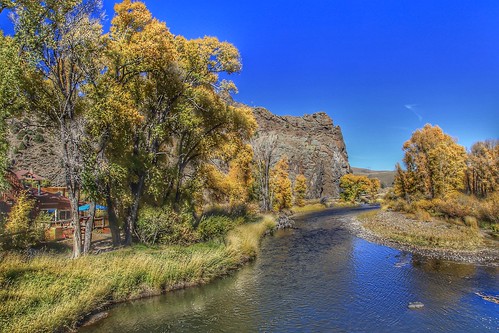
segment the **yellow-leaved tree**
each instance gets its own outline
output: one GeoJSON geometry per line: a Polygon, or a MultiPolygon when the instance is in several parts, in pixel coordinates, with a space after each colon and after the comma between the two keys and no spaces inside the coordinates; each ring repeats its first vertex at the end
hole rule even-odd
{"type": "Polygon", "coordinates": [[[300,206],[298,207],[303,207],[305,203],[305,199],[307,188],[307,181],[306,177],[302,174],[298,174],[300,175],[297,175],[295,180],[294,189],[295,205],[300,206]]]}
{"type": "Polygon", "coordinates": [[[31,217],[33,216],[34,200],[29,196],[27,192],[21,192],[17,198],[8,216],[6,225],[5,226],[5,230],[8,237],[6,246],[9,248],[15,248],[19,249],[26,248],[40,240],[42,235],[43,229],[36,225],[36,221],[31,217]]]}
{"type": "MultiPolygon", "coordinates": [[[[207,163],[203,164],[199,174],[204,175],[203,186],[200,190],[205,189],[209,196],[211,203],[215,203],[228,205],[232,208],[248,202],[251,188],[254,181],[252,173],[253,151],[249,144],[241,144],[233,142],[228,142],[224,153],[220,156],[217,165],[213,163],[207,163]]],[[[196,199],[198,203],[204,203],[200,197],[196,199]]]]}
{"type": "Polygon", "coordinates": [[[499,140],[489,140],[482,142],[478,142],[473,145],[467,157],[466,184],[466,188],[469,193],[481,197],[485,197],[489,194],[499,190],[499,140]]]}
{"type": "Polygon", "coordinates": [[[365,176],[359,175],[350,174],[346,174],[340,178],[340,188],[341,190],[340,197],[343,201],[353,203],[359,200],[362,195],[367,195],[372,192],[373,184],[369,178],[365,176]]]}
{"type": "Polygon", "coordinates": [[[376,198],[378,194],[381,187],[381,184],[379,179],[375,178],[369,178],[370,183],[368,189],[367,193],[369,197],[369,199],[371,203],[375,203],[376,202],[376,198]]]}
{"type": "Polygon", "coordinates": [[[271,171],[270,180],[270,184],[273,200],[273,209],[276,211],[281,211],[284,209],[290,208],[292,204],[292,186],[291,181],[289,177],[289,169],[288,158],[284,155],[277,163],[271,171]]]}
{"type": "Polygon", "coordinates": [[[451,192],[464,189],[464,179],[466,167],[466,152],[464,147],[456,143],[455,139],[444,133],[440,127],[426,124],[423,128],[415,131],[410,139],[404,143],[403,148],[405,153],[403,161],[407,170],[402,170],[401,166],[397,166],[397,171],[395,179],[395,189],[397,194],[409,200],[420,198],[426,198],[430,199],[443,197],[451,192]]]}

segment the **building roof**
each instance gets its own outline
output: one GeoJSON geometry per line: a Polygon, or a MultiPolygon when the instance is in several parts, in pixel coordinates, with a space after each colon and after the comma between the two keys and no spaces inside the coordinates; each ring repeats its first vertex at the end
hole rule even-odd
{"type": "Polygon", "coordinates": [[[37,209],[49,209],[70,210],[71,205],[68,198],[62,195],[45,192],[38,193],[36,189],[31,189],[30,191],[32,196],[34,197],[37,202],[37,209]]]}
{"type": "Polygon", "coordinates": [[[29,170],[20,170],[14,172],[18,179],[21,180],[26,180],[43,181],[46,179],[36,174],[29,170]]]}

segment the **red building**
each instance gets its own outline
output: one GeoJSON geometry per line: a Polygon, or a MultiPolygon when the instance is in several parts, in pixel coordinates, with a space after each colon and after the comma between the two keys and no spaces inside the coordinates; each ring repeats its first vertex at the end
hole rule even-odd
{"type": "Polygon", "coordinates": [[[54,221],[67,221],[71,219],[71,206],[68,198],[59,193],[52,193],[43,191],[41,186],[45,179],[40,176],[35,174],[31,171],[26,170],[22,170],[14,172],[7,170],[6,178],[11,188],[0,195],[0,214],[7,215],[19,195],[23,191],[27,191],[30,196],[35,200],[35,209],[39,212],[45,212],[51,215],[54,221]]]}

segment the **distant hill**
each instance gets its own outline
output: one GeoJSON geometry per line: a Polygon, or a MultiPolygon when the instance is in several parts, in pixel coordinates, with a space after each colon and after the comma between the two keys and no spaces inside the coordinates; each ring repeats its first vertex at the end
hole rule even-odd
{"type": "Polygon", "coordinates": [[[351,167],[353,174],[358,175],[362,175],[366,176],[370,178],[377,178],[380,180],[382,187],[389,187],[393,186],[393,183],[395,175],[395,171],[379,171],[362,168],[351,167]]]}
{"type": "Polygon", "coordinates": [[[65,186],[65,175],[60,158],[61,154],[60,152],[61,146],[57,135],[42,127],[38,126],[37,122],[26,118],[21,121],[12,119],[9,125],[8,138],[10,146],[10,150],[8,156],[11,166],[14,171],[25,170],[30,170],[40,176],[48,180],[51,186],[65,186]]]}

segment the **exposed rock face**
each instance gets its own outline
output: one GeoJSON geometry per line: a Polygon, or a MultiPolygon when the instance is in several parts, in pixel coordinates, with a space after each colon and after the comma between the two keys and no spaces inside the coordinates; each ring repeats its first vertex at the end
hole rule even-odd
{"type": "Polygon", "coordinates": [[[308,181],[308,198],[336,197],[339,195],[339,180],[341,176],[351,172],[348,160],[348,156],[340,127],[334,125],[332,120],[327,114],[322,112],[300,117],[274,115],[264,108],[254,108],[254,114],[259,126],[257,135],[266,135],[274,133],[278,136],[278,142],[277,155],[280,157],[286,154],[289,159],[291,181],[294,181],[296,175],[303,173],[308,181]]]}
{"type": "MultiPolygon", "coordinates": [[[[52,186],[65,186],[65,174],[61,160],[61,145],[55,134],[47,130],[40,129],[36,131],[30,130],[20,129],[11,124],[9,129],[8,138],[10,146],[10,151],[8,156],[12,167],[14,171],[25,170],[31,170],[38,175],[48,180],[52,186]]],[[[37,124],[30,124],[34,129],[37,124]]]]}

